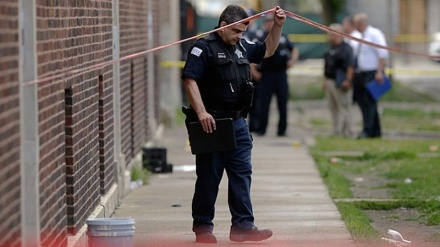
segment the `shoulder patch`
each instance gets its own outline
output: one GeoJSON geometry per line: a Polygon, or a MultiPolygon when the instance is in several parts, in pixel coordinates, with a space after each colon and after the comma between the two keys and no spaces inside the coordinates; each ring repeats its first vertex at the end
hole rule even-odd
{"type": "Polygon", "coordinates": [[[254,45],[255,43],[255,42],[247,40],[249,39],[244,39],[246,43],[251,44],[249,45],[254,45]]]}
{"type": "Polygon", "coordinates": [[[279,43],[283,44],[287,42],[287,40],[285,36],[281,36],[280,39],[279,43]]]}
{"type": "Polygon", "coordinates": [[[191,49],[191,54],[196,56],[198,57],[202,54],[203,50],[197,47],[193,47],[192,51],[191,49]]]}

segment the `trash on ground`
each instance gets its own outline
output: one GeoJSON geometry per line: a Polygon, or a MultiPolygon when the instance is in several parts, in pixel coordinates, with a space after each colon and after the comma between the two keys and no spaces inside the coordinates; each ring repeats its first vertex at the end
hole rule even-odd
{"type": "Polygon", "coordinates": [[[300,148],[301,146],[301,145],[300,141],[296,140],[292,143],[293,148],[294,147],[295,148],[300,148]]]}
{"type": "Polygon", "coordinates": [[[357,182],[364,182],[365,181],[363,177],[356,177],[354,180],[357,182]]]}
{"type": "Polygon", "coordinates": [[[139,187],[143,185],[143,183],[142,179],[139,179],[135,181],[131,181],[130,185],[130,189],[133,190],[137,188],[138,187],[139,187]]]}
{"type": "Polygon", "coordinates": [[[411,243],[411,241],[407,240],[405,240],[401,234],[397,231],[390,229],[388,229],[387,233],[387,237],[382,237],[382,240],[387,241],[387,242],[399,247],[402,246],[409,246],[411,243]]]}
{"type": "Polygon", "coordinates": [[[341,163],[344,161],[342,159],[335,157],[331,157],[330,160],[331,163],[341,163]]]}
{"type": "Polygon", "coordinates": [[[438,146],[436,145],[430,145],[429,150],[433,152],[438,151],[438,146]]]}
{"type": "Polygon", "coordinates": [[[174,171],[177,172],[191,172],[196,170],[196,168],[195,164],[189,164],[187,165],[178,165],[174,166],[174,171]]]}
{"type": "Polygon", "coordinates": [[[411,184],[413,182],[411,178],[405,178],[404,183],[407,184],[411,184]]]}

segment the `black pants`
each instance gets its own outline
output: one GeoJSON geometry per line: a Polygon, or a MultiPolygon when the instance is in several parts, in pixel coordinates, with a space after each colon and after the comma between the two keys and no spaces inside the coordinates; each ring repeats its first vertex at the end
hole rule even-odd
{"type": "Polygon", "coordinates": [[[277,134],[280,135],[284,135],[286,131],[287,125],[287,108],[289,91],[288,89],[287,74],[284,70],[280,72],[263,72],[261,82],[260,92],[261,104],[260,118],[259,125],[259,134],[265,134],[267,128],[268,122],[270,104],[272,95],[276,93],[279,114],[279,118],[277,134]]]}
{"type": "Polygon", "coordinates": [[[259,114],[261,107],[260,93],[260,89],[261,83],[259,82],[253,82],[254,86],[254,92],[253,97],[252,106],[249,112],[249,131],[251,132],[255,132],[259,130],[259,114]]]}
{"type": "Polygon", "coordinates": [[[356,101],[359,106],[362,113],[363,121],[363,129],[362,134],[367,137],[381,137],[381,129],[379,115],[377,109],[377,102],[373,98],[367,89],[365,85],[374,79],[376,71],[369,71],[367,72],[360,72],[355,74],[354,81],[354,101],[356,101]]]}

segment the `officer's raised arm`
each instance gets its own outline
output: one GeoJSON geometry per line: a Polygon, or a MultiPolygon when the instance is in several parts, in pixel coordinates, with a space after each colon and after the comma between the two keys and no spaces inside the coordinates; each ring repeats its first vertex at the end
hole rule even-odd
{"type": "Polygon", "coordinates": [[[278,46],[280,39],[282,31],[282,28],[286,19],[286,15],[283,9],[282,9],[278,6],[277,5],[276,10],[274,16],[274,23],[265,41],[266,45],[266,52],[264,57],[266,58],[272,56],[276,50],[278,46]]]}
{"type": "Polygon", "coordinates": [[[195,80],[188,77],[186,77],[184,81],[185,90],[186,90],[188,97],[189,100],[192,107],[196,113],[203,128],[205,132],[210,133],[212,133],[216,128],[216,126],[214,118],[207,112],[202,100],[202,98],[199,89],[195,80]]]}

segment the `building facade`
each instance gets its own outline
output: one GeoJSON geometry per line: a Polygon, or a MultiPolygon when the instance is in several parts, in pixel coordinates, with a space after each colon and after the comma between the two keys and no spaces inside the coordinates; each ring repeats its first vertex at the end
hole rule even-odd
{"type": "Polygon", "coordinates": [[[150,53],[127,59],[123,57],[145,51],[160,44],[160,15],[169,16],[171,11],[179,7],[161,8],[165,1],[153,0],[9,0],[0,2],[0,216],[0,246],[70,246],[83,244],[86,228],[86,219],[96,217],[109,217],[128,190],[131,167],[139,161],[142,147],[153,139],[161,118],[159,53],[150,53]]]}

